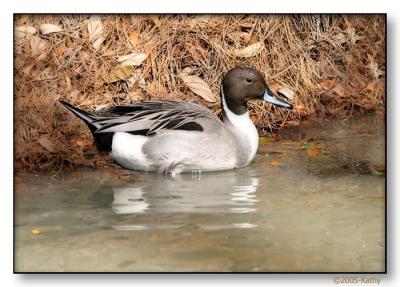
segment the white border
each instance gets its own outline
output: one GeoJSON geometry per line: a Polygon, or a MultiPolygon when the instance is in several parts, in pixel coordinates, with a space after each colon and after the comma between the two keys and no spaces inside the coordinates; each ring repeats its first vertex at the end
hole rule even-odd
{"type": "Polygon", "coordinates": [[[253,285],[260,286],[280,285],[311,286],[332,286],[334,275],[231,275],[227,276],[217,275],[209,276],[173,275],[122,275],[104,276],[92,275],[80,276],[52,275],[32,276],[12,274],[13,244],[12,240],[13,188],[12,184],[13,170],[12,145],[13,131],[13,60],[12,25],[13,13],[161,13],[307,13],[388,13],[388,156],[388,191],[389,195],[388,206],[389,228],[388,232],[389,250],[388,257],[389,275],[375,275],[382,279],[381,285],[399,286],[396,263],[399,256],[396,245],[398,241],[398,212],[394,210],[399,208],[398,195],[400,191],[396,171],[400,155],[396,151],[399,146],[399,102],[398,83],[400,78],[398,73],[400,48],[399,41],[399,25],[400,13],[395,1],[347,0],[326,1],[312,0],[303,1],[293,0],[264,1],[260,0],[160,0],[134,1],[125,0],[109,1],[79,0],[43,0],[39,1],[25,0],[6,1],[1,2],[0,17],[0,31],[1,95],[0,110],[1,136],[0,157],[1,161],[0,182],[2,187],[0,191],[1,246],[0,253],[0,279],[3,286],[68,286],[72,284],[76,286],[95,286],[148,284],[174,286],[186,286],[187,284],[201,286],[205,284],[233,286],[253,285]]]}

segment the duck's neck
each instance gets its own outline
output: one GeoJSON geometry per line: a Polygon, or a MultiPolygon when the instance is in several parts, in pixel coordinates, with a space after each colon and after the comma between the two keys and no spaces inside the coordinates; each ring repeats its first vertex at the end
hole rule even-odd
{"type": "Polygon", "coordinates": [[[258,146],[258,133],[256,128],[249,116],[249,112],[247,110],[245,113],[238,115],[231,111],[226,103],[224,92],[221,85],[221,95],[222,105],[224,113],[223,120],[225,122],[229,122],[233,127],[235,136],[237,136],[240,141],[244,141],[244,145],[249,145],[250,149],[249,151],[248,160],[246,164],[252,161],[256,153],[258,146]]]}

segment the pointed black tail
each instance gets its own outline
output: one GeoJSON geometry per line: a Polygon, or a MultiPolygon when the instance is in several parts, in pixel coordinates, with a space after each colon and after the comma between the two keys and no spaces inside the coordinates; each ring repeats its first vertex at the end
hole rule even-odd
{"type": "Polygon", "coordinates": [[[103,133],[95,133],[95,132],[98,128],[98,126],[93,121],[99,117],[75,107],[72,105],[64,101],[60,100],[61,105],[62,104],[69,110],[83,121],[88,126],[91,131],[94,138],[97,146],[100,150],[108,152],[110,152],[112,148],[112,141],[114,133],[115,132],[103,133]]]}
{"type": "Polygon", "coordinates": [[[85,123],[93,133],[97,128],[96,126],[92,124],[93,120],[94,120],[94,116],[89,113],[77,108],[70,104],[64,101],[60,100],[59,102],[61,103],[69,110],[78,117],[85,122],[85,123]]]}

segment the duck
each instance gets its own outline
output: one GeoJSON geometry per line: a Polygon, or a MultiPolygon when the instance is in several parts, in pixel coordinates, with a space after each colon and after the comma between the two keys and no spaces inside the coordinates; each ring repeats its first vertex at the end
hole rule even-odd
{"type": "Polygon", "coordinates": [[[95,112],[88,112],[78,108],[65,101],[60,100],[61,104],[84,122],[90,130],[98,149],[107,153],[121,166],[126,169],[148,172],[157,172],[165,175],[169,174],[173,176],[183,172],[205,172],[226,170],[240,168],[248,165],[253,161],[258,147],[259,137],[257,129],[250,118],[247,103],[253,100],[261,100],[285,109],[292,109],[293,105],[272,92],[261,73],[256,69],[248,67],[235,67],[226,73],[220,87],[222,118],[220,119],[207,108],[194,103],[168,100],[155,100],[143,101],[127,105],[117,106],[95,112]]]}

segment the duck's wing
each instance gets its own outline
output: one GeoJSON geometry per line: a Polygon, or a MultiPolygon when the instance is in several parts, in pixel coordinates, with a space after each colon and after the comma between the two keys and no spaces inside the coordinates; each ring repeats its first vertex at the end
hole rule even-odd
{"type": "Polygon", "coordinates": [[[171,101],[144,101],[135,104],[123,106],[117,106],[100,112],[97,119],[92,122],[97,128],[93,133],[128,132],[134,134],[139,134],[151,136],[166,130],[183,130],[203,132],[222,125],[221,121],[208,109],[196,104],[190,103],[171,101]]]}

